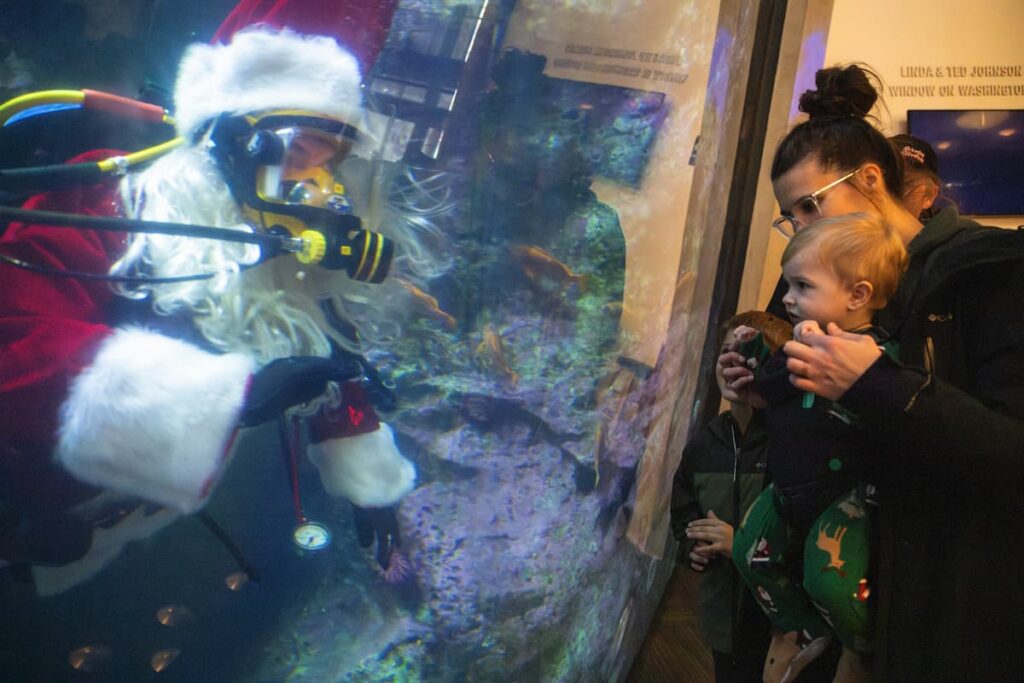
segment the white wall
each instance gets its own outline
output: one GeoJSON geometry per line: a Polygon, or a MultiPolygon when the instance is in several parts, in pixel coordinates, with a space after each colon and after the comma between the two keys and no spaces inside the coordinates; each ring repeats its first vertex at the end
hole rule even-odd
{"type": "MultiPolygon", "coordinates": [[[[854,61],[867,63],[882,77],[887,111],[879,112],[881,122],[891,134],[906,131],[906,111],[912,109],[1024,109],[1024,0],[974,0],[970,3],[953,0],[835,0],[825,55],[825,65],[854,61]]],[[[1013,227],[1024,223],[1024,216],[986,217],[979,222],[1013,227]]]]}
{"type": "MultiPolygon", "coordinates": [[[[802,92],[814,87],[813,78],[816,67],[857,61],[868,65],[882,78],[884,106],[877,111],[880,126],[888,135],[906,131],[906,112],[911,109],[1024,109],[1024,0],[898,0],[833,0],[824,53],[816,51],[818,34],[806,30],[800,39],[803,54],[789,106],[790,125],[797,120],[796,102],[802,92]]],[[[780,275],[781,238],[769,235],[762,254],[765,261],[755,264],[757,256],[749,252],[740,307],[764,307],[780,275]]],[[[1012,228],[1024,223],[1024,216],[978,217],[983,224],[1012,228]]],[[[774,148],[786,131],[777,125],[769,129],[766,144],[774,148]]],[[[766,165],[760,182],[770,191],[766,165]]]]}

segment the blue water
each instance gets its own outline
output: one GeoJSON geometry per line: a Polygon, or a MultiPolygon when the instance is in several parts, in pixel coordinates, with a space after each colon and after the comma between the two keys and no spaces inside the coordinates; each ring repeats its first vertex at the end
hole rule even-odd
{"type": "MultiPolygon", "coordinates": [[[[406,576],[388,578],[356,537],[350,503],[325,494],[313,465],[301,457],[296,470],[302,513],[330,528],[333,543],[321,552],[302,552],[291,542],[297,514],[288,467],[273,426],[248,430],[225,475],[205,509],[259,577],[229,589],[225,581],[241,569],[228,547],[195,518],[184,518],[126,550],[96,577],[60,595],[40,599],[8,570],[0,575],[0,681],[317,681],[614,680],[624,675],[666,565],[642,556],[624,539],[646,428],[655,409],[649,367],[619,360],[626,245],[616,208],[598,200],[590,186],[597,176],[635,190],[642,184],[654,139],[667,113],[664,94],[550,79],[543,75],[543,56],[503,52],[502,41],[515,1],[494,3],[483,21],[478,2],[400,1],[385,48],[367,82],[371,106],[391,117],[396,136],[382,152],[421,184],[394,177],[376,192],[437,203],[429,216],[437,231],[424,242],[438,265],[432,276],[389,291],[406,302],[398,338],[362,350],[395,391],[397,406],[385,414],[401,451],[418,469],[417,487],[397,507],[406,576]],[[159,621],[162,608],[177,616],[167,626],[159,621]]],[[[91,88],[169,105],[177,61],[187,43],[208,40],[234,3],[223,0],[196,2],[46,3],[8,0],[0,20],[0,99],[55,88],[91,88]]],[[[50,164],[95,147],[138,149],[167,138],[169,129],[66,110],[12,121],[0,138],[0,168],[50,164]]],[[[0,203],[17,204],[27,195],[0,190],[0,203]]]]}

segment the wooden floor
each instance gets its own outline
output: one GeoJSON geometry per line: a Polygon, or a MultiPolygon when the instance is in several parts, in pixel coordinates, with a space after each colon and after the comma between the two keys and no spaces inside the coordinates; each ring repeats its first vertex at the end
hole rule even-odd
{"type": "Polygon", "coordinates": [[[644,643],[634,662],[625,683],[713,683],[713,665],[710,653],[697,632],[694,610],[696,587],[700,576],[684,567],[677,567],[668,585],[644,643]]]}

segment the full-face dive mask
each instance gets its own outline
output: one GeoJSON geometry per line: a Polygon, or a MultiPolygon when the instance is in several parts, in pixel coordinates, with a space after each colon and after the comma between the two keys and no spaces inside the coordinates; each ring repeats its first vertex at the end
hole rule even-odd
{"type": "Polygon", "coordinates": [[[256,227],[302,239],[305,248],[296,256],[304,263],[314,263],[329,269],[344,270],[355,280],[380,283],[387,274],[394,248],[393,243],[381,234],[363,229],[344,186],[336,177],[335,170],[350,151],[356,137],[356,129],[340,121],[299,112],[277,112],[257,117],[220,117],[209,131],[211,150],[220,163],[234,195],[248,221],[256,227]]]}

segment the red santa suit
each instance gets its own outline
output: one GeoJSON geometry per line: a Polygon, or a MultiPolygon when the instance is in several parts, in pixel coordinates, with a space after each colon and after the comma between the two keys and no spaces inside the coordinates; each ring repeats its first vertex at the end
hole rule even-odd
{"type": "MultiPolygon", "coordinates": [[[[0,238],[0,253],[52,271],[42,274],[0,263],[0,473],[17,507],[27,514],[71,509],[103,490],[157,504],[181,514],[195,511],[205,503],[224,469],[246,396],[248,381],[261,363],[247,352],[219,352],[198,335],[175,336],[147,326],[118,326],[112,317],[120,298],[106,281],[55,275],[62,270],[105,274],[124,253],[128,242],[125,234],[12,223],[0,238]]],[[[364,507],[392,506],[414,486],[415,468],[396,449],[390,427],[381,423],[355,383],[342,386],[342,405],[322,410],[313,420],[309,456],[319,469],[326,491],[364,507]]],[[[245,82],[259,82],[251,58],[233,73],[232,52],[243,48],[199,46],[181,78],[193,82],[198,71],[223,70],[239,84],[218,86],[214,77],[198,91],[218,93],[215,102],[201,96],[182,106],[185,132],[216,111],[245,112],[261,108],[304,109],[326,114],[352,114],[353,102],[315,106],[318,100],[303,83],[292,83],[293,98],[267,79],[261,88],[245,88],[245,82]],[[260,101],[269,92],[277,93],[277,100],[260,101]]],[[[293,81],[305,74],[319,79],[321,100],[332,103],[342,93],[358,98],[358,70],[332,80],[324,77],[325,57],[352,60],[331,40],[309,43],[295,35],[254,36],[250,32],[237,42],[251,41],[257,68],[273,70],[282,60],[271,49],[285,43],[283,55],[309,59],[318,69],[300,63],[282,68],[293,81]]],[[[25,208],[105,216],[125,214],[116,183],[34,196],[25,208]]],[[[142,530],[108,543],[85,573],[97,570],[128,540],[143,536],[167,522],[143,524],[142,530]]],[[[97,151],[75,161],[110,157],[110,151],[97,151]]]]}

